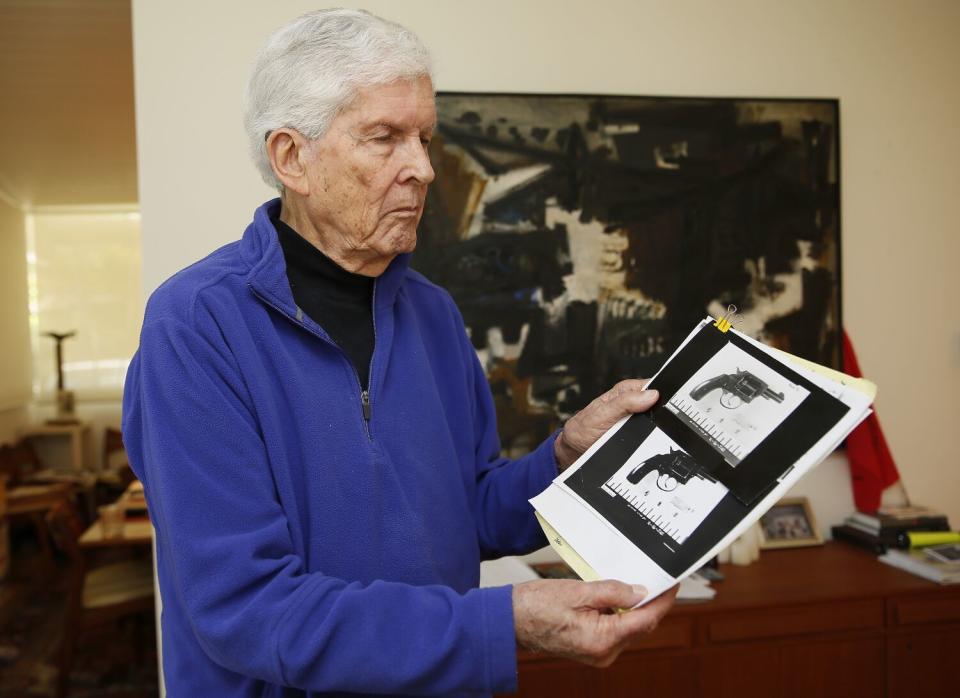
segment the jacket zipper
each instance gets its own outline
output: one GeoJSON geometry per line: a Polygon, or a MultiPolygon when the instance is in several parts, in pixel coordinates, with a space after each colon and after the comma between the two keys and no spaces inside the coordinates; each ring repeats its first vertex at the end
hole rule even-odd
{"type": "Polygon", "coordinates": [[[362,390],[360,395],[364,418],[369,424],[372,414],[372,410],[369,398],[369,390],[362,390]]]}
{"type": "MultiPolygon", "coordinates": [[[[247,283],[251,290],[257,298],[298,326],[309,332],[319,339],[336,347],[341,353],[344,358],[351,366],[355,375],[359,392],[365,432],[369,440],[373,441],[370,426],[370,421],[372,417],[372,404],[370,390],[364,390],[361,383],[359,373],[341,347],[331,340],[319,334],[302,323],[302,310],[297,306],[297,317],[295,318],[258,292],[252,285],[247,283]]],[[[376,333],[375,304],[377,283],[378,279],[374,279],[372,301],[372,319],[374,334],[374,350],[376,346],[376,333]]],[[[374,351],[371,357],[368,379],[368,386],[372,385],[374,351]]]]}
{"type": "Polygon", "coordinates": [[[368,373],[367,390],[361,390],[361,403],[366,424],[368,437],[372,440],[372,435],[370,427],[370,423],[372,416],[372,404],[371,393],[373,385],[374,366],[375,354],[377,343],[376,302],[378,281],[379,277],[374,278],[371,297],[371,316],[374,344],[374,349],[371,355],[370,364],[368,368],[368,373]]]}

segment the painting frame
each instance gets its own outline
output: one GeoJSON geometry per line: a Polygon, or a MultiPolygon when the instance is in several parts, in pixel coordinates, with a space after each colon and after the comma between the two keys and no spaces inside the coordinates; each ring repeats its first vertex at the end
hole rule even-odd
{"type": "MultiPolygon", "coordinates": [[[[703,248],[704,231],[680,242],[653,266],[667,274],[692,267],[675,281],[651,278],[640,253],[622,256],[622,268],[642,281],[624,281],[626,293],[599,298],[574,297],[557,311],[557,299],[582,270],[574,241],[581,239],[578,223],[602,223],[604,235],[619,226],[624,241],[653,237],[662,250],[664,239],[656,224],[638,232],[633,216],[648,217],[650,207],[670,205],[685,166],[701,174],[730,170],[729,154],[743,144],[730,136],[733,114],[760,114],[745,127],[749,148],[782,147],[777,138],[794,146],[807,112],[826,116],[829,147],[764,183],[750,171],[729,178],[739,189],[725,201],[708,183],[695,192],[700,228],[707,229],[746,201],[765,200],[768,214],[791,176],[809,166],[823,170],[818,206],[824,208],[826,253],[814,241],[814,257],[827,259],[828,276],[817,278],[819,310],[808,305],[805,285],[799,314],[763,317],[765,337],[751,333],[751,298],[746,298],[746,321],[738,329],[791,353],[842,370],[840,101],[830,97],[692,97],[570,93],[529,93],[441,91],[437,93],[438,127],[429,152],[437,175],[429,195],[412,266],[449,291],[456,301],[494,392],[505,454],[521,455],[592,399],[623,378],[651,376],[694,322],[730,303],[744,309],[738,293],[719,282],[712,303],[700,302],[705,293],[690,287],[690,279],[705,279],[689,251],[703,251],[704,258],[728,257],[719,275],[758,288],[775,285],[785,263],[775,261],[784,226],[800,226],[798,222],[769,219],[750,224],[750,244],[769,245],[749,271],[729,251],[703,248]],[[608,202],[599,174],[611,169],[626,177],[608,202]],[[533,204],[523,188],[541,178],[554,188],[533,204]],[[545,197],[550,205],[578,214],[558,225],[542,210],[545,197]],[[702,115],[722,115],[718,132],[697,133],[702,115]],[[565,115],[555,115],[571,105],[580,116],[569,118],[574,135],[560,143],[565,115]],[[531,178],[502,183],[530,164],[545,166],[531,178]],[[508,346],[508,356],[498,355],[488,336],[491,326],[503,332],[494,339],[508,346]],[[546,326],[536,313],[553,303],[551,321],[563,327],[546,326]],[[640,146],[629,140],[649,126],[656,134],[640,146]],[[635,130],[633,110],[654,115],[635,130]],[[761,185],[750,188],[735,178],[755,178],[761,185]],[[672,142],[653,148],[655,157],[648,152],[658,136],[672,142]],[[498,198],[492,203],[477,203],[496,189],[498,198]],[[798,330],[793,324],[799,316],[812,330],[798,330]],[[510,229],[523,218],[533,230],[510,229]],[[657,193],[634,202],[634,191],[657,193]],[[634,304],[633,291],[653,301],[634,304]],[[776,231],[768,244],[766,225],[776,231]],[[522,346],[510,356],[509,347],[522,346]]],[[[741,220],[734,228],[763,217],[737,213],[741,220]]]]}

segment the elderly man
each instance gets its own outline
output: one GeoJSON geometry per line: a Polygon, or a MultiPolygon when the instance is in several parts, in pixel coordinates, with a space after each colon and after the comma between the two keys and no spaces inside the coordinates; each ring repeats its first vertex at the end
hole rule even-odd
{"type": "Polygon", "coordinates": [[[638,604],[644,591],[618,582],[545,581],[477,590],[480,559],[528,551],[545,544],[528,502],[622,415],[647,409],[657,396],[628,380],[592,403],[531,454],[514,462],[500,458],[491,394],[450,295],[407,267],[429,183],[435,177],[426,152],[436,120],[429,56],[413,33],[362,11],[330,10],[307,14],[272,35],[250,76],[246,125],[259,170],[283,195],[259,208],[242,238],[170,278],[150,299],[124,397],[124,434],[132,464],[145,486],[157,538],[165,681],[173,696],[288,696],[316,692],[384,694],[472,694],[515,689],[517,645],[601,665],[609,664],[634,635],[650,631],[672,602],[670,594],[627,614],[609,611],[638,604]]]}

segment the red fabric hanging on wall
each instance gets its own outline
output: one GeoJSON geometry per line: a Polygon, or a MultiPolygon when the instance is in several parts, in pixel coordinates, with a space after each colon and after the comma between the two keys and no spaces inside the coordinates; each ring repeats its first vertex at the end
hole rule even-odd
{"type": "MultiPolygon", "coordinates": [[[[900,476],[882,431],[876,412],[872,412],[847,438],[846,446],[850,467],[855,506],[860,512],[871,513],[876,511],[880,505],[882,492],[888,487],[898,481],[900,476]]],[[[843,337],[843,362],[845,372],[854,377],[862,376],[850,339],[844,330],[843,337]]]]}

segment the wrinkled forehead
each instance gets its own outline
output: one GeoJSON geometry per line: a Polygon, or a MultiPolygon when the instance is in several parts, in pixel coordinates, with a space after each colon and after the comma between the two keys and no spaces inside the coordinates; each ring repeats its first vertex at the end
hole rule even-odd
{"type": "Polygon", "coordinates": [[[364,87],[357,89],[341,110],[339,115],[350,121],[353,126],[368,124],[385,123],[403,128],[432,129],[436,126],[436,103],[432,80],[426,75],[413,78],[401,78],[385,84],[364,87]]]}

